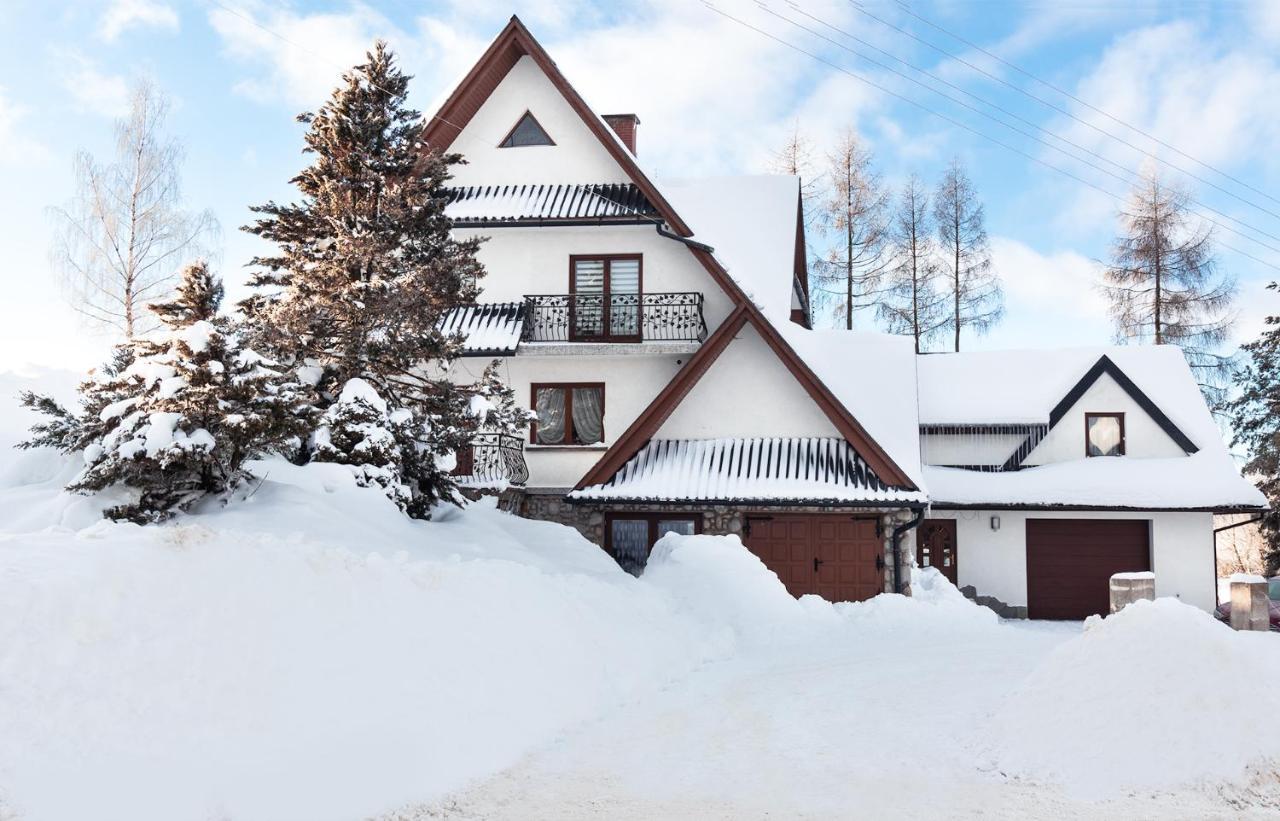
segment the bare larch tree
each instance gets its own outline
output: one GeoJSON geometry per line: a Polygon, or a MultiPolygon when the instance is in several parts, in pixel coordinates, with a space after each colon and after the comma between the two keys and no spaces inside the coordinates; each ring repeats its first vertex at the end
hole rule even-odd
{"type": "Polygon", "coordinates": [[[819,217],[822,181],[814,163],[812,143],[802,132],[797,121],[787,135],[783,144],[772,156],[769,166],[770,173],[797,176],[800,180],[800,188],[806,227],[813,227],[815,220],[819,217]]]}
{"type": "Polygon", "coordinates": [[[918,176],[912,175],[903,186],[895,205],[889,228],[888,251],[891,262],[886,277],[884,295],[878,306],[879,316],[891,333],[908,334],[914,338],[915,353],[921,353],[924,341],[936,335],[948,323],[949,315],[938,287],[939,268],[928,194],[918,176]]]}
{"type": "Polygon", "coordinates": [[[934,215],[939,243],[939,259],[951,301],[951,315],[949,322],[954,332],[954,350],[959,352],[962,329],[969,328],[980,334],[987,332],[1004,316],[1003,291],[999,277],[993,265],[985,224],[984,209],[960,161],[956,159],[947,167],[934,195],[934,215]]]}
{"type": "Polygon", "coordinates": [[[144,309],[147,301],[168,293],[183,262],[208,255],[218,236],[218,224],[211,211],[193,212],[183,209],[180,172],[184,152],[181,143],[164,132],[170,102],[151,82],[142,80],[133,89],[129,114],[115,124],[115,155],[109,163],[100,163],[84,149],[77,153],[74,163],[76,194],[64,207],[51,209],[56,231],[50,257],[68,299],[90,325],[135,338],[156,326],[154,315],[144,309]]]}
{"type": "Polygon", "coordinates": [[[1231,359],[1214,351],[1227,340],[1234,319],[1232,307],[1236,291],[1235,279],[1217,274],[1211,226],[1193,223],[1188,190],[1165,182],[1152,170],[1142,176],[1119,213],[1120,233],[1113,245],[1110,263],[1103,268],[1101,288],[1109,303],[1118,341],[1177,345],[1182,348],[1208,399],[1215,407],[1222,401],[1223,386],[1230,372],[1231,359]]]}
{"type": "Polygon", "coordinates": [[[846,329],[852,329],[855,311],[875,303],[882,277],[888,264],[885,252],[888,229],[887,209],[888,195],[873,167],[872,155],[852,129],[847,129],[828,158],[827,180],[829,188],[827,201],[823,210],[823,222],[831,244],[827,254],[815,263],[820,298],[835,305],[835,316],[844,318],[846,329]]]}

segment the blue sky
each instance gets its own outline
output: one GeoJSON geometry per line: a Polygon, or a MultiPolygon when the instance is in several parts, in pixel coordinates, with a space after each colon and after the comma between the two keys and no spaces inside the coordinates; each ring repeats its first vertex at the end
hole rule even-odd
{"type": "MultiPolygon", "coordinates": [[[[0,10],[0,219],[6,295],[0,303],[0,368],[24,364],[85,366],[99,359],[107,341],[84,332],[59,297],[46,259],[51,230],[46,210],[72,194],[71,160],[78,147],[105,156],[132,77],[147,73],[175,99],[171,129],[186,142],[185,192],[192,207],[213,209],[224,227],[218,266],[235,297],[258,241],[239,232],[251,204],[292,196],[287,180],[303,163],[297,113],[319,105],[342,68],[354,63],[376,36],[389,40],[414,76],[412,103],[429,113],[511,15],[517,12],[595,108],[639,113],[639,158],[658,178],[765,171],[772,152],[797,125],[814,142],[817,156],[844,126],[853,126],[868,140],[886,181],[895,186],[913,171],[931,182],[953,155],[965,161],[986,206],[987,224],[1009,301],[1006,321],[987,337],[965,342],[972,349],[1106,344],[1112,330],[1092,286],[1115,229],[1113,198],[1044,166],[1052,164],[1100,188],[1123,194],[1122,177],[1152,161],[1180,167],[1202,178],[1187,180],[1200,203],[1225,215],[1212,218],[1279,249],[1280,223],[1280,2],[1105,2],[1101,0],[1013,3],[949,0],[912,3],[909,10],[886,0],[801,0],[715,0],[715,7],[819,57],[805,55],[690,0],[617,3],[382,0],[287,3],[249,0],[7,0],[0,10]],[[894,57],[954,84],[945,92],[1078,155],[1058,135],[1103,158],[1076,161],[881,68],[847,49],[854,49],[936,88],[942,85],[894,61],[894,57]],[[950,36],[959,36],[1184,153],[1160,145],[950,36]],[[872,14],[996,76],[997,81],[871,18],[872,14]],[[1032,92],[1060,110],[1040,104],[1010,86],[1032,92]],[[823,40],[782,17],[822,33],[823,40]],[[1006,143],[1001,147],[964,126],[1006,143]]],[[[1241,282],[1239,337],[1255,336],[1266,313],[1280,313],[1280,298],[1262,287],[1279,276],[1280,252],[1221,228],[1219,241],[1262,261],[1222,248],[1219,263],[1241,282]]]]}

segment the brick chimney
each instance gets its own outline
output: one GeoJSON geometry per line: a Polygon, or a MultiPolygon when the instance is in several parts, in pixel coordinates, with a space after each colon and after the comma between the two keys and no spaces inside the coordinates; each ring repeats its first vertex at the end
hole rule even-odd
{"type": "Polygon", "coordinates": [[[640,122],[636,114],[608,114],[601,116],[605,121],[617,134],[624,144],[632,154],[636,156],[636,131],[640,122]]]}

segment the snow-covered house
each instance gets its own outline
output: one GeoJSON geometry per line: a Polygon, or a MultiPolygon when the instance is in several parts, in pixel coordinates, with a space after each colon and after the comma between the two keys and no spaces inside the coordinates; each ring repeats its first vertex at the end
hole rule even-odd
{"type": "Polygon", "coordinates": [[[908,587],[910,564],[934,564],[963,586],[1018,615],[1074,618],[1099,609],[1111,571],[1155,569],[1159,592],[1208,608],[1214,602],[1212,512],[1258,508],[1263,499],[1237,472],[1178,352],[1172,348],[915,356],[909,339],[811,329],[799,185],[796,178],[761,176],[657,182],[637,162],[638,117],[595,113],[519,20],[514,17],[433,117],[426,138],[434,148],[463,153],[447,213],[459,235],[483,235],[483,304],[458,307],[448,319],[471,353],[455,366],[460,381],[470,381],[494,356],[502,359],[507,380],[538,415],[523,443],[482,441],[458,469],[469,481],[507,484],[504,502],[521,515],[572,524],[637,573],[655,541],[667,532],[736,533],[794,592],[852,601],[908,587]]]}

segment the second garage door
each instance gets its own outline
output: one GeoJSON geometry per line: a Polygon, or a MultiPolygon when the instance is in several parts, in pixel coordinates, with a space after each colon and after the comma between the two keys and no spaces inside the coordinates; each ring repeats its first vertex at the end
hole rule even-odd
{"type": "Polygon", "coordinates": [[[789,514],[774,516],[749,516],[746,544],[777,575],[792,595],[817,594],[831,601],[862,601],[883,592],[884,578],[883,544],[875,519],[836,515],[811,515],[789,514]]]}
{"type": "Polygon", "coordinates": [[[1084,520],[1028,519],[1026,535],[1028,615],[1034,619],[1082,619],[1094,614],[1106,614],[1109,610],[1109,579],[1113,573],[1151,570],[1149,524],[1147,520],[1084,520]]]}

